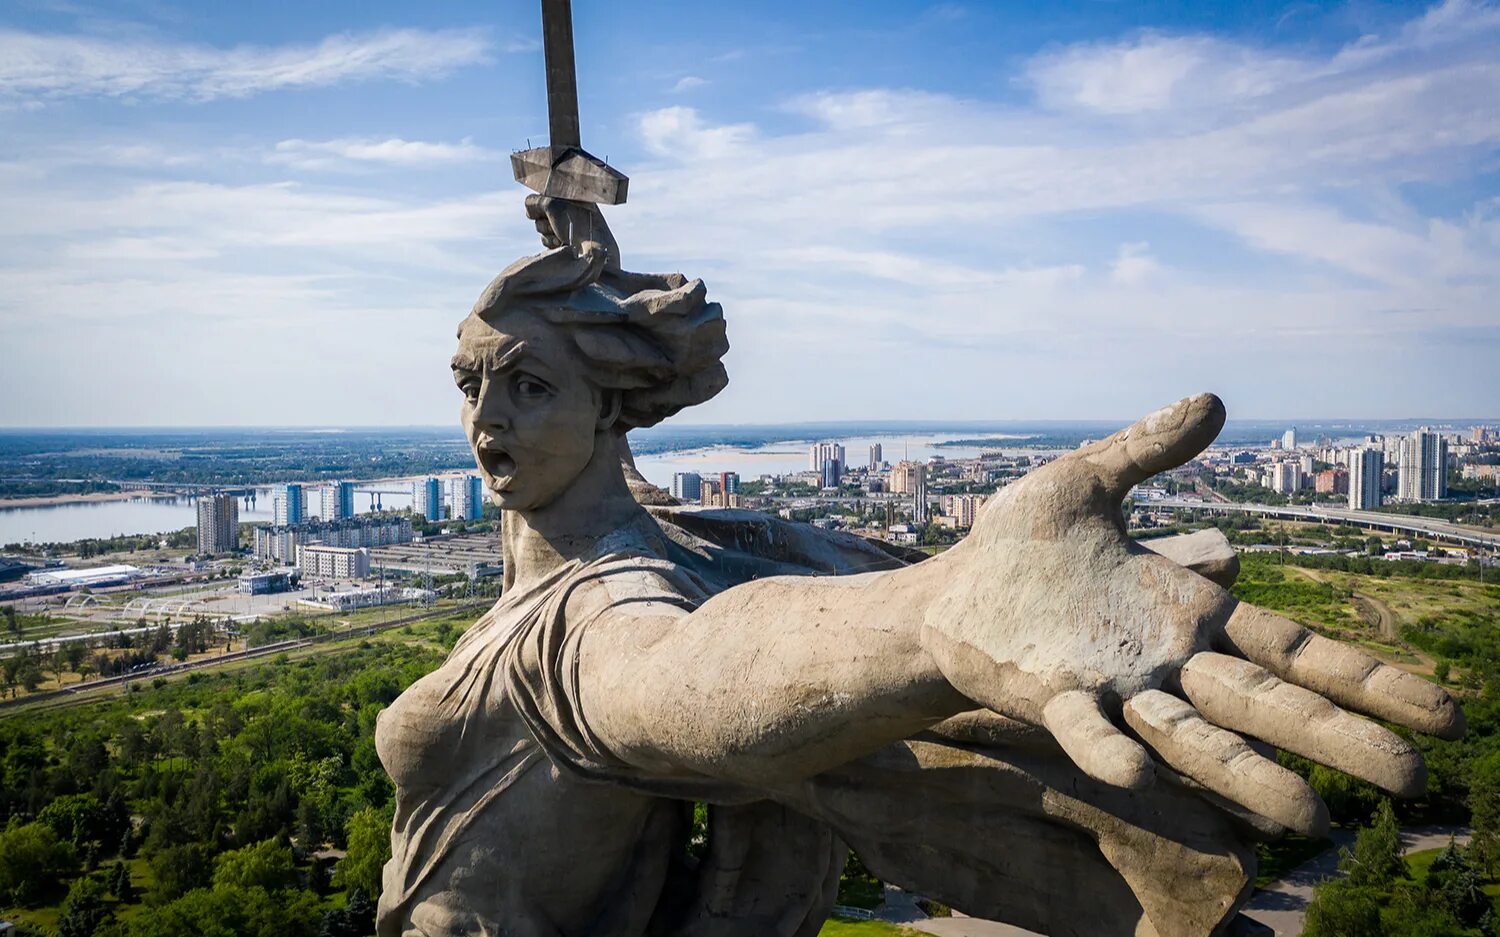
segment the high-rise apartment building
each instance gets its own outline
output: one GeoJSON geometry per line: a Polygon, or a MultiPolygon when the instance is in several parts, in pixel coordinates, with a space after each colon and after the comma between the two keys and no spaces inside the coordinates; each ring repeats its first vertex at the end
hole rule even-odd
{"type": "Polygon", "coordinates": [[[299,524],[305,522],[305,499],[303,485],[296,483],[290,483],[285,485],[273,499],[273,512],[275,523],[279,525],[299,524]]]}
{"type": "MultiPolygon", "coordinates": [[[[826,489],[839,487],[843,470],[842,459],[830,458],[823,461],[820,469],[821,479],[821,486],[826,489]]],[[[843,447],[839,447],[841,452],[843,447]]]]}
{"type": "Polygon", "coordinates": [[[1300,462],[1281,461],[1266,466],[1263,477],[1263,485],[1280,494],[1291,494],[1301,489],[1302,473],[1300,462]]]}
{"type": "Polygon", "coordinates": [[[915,487],[917,475],[922,474],[925,479],[925,467],[920,463],[909,461],[901,461],[892,466],[889,477],[889,490],[896,494],[911,494],[915,487]]]}
{"type": "Polygon", "coordinates": [[[930,510],[927,493],[927,481],[926,464],[919,463],[910,463],[916,468],[912,478],[912,505],[911,516],[914,524],[926,524],[930,518],[930,510]]]}
{"type": "Polygon", "coordinates": [[[726,496],[739,493],[740,479],[738,473],[734,472],[723,472],[719,474],[720,493],[726,496]]]}
{"type": "Polygon", "coordinates": [[[1426,501],[1446,498],[1447,442],[1441,435],[1427,427],[1423,427],[1401,441],[1399,456],[1397,496],[1405,501],[1426,501]]]}
{"type": "Polygon", "coordinates": [[[346,519],[355,516],[354,499],[354,482],[338,481],[320,490],[320,519],[326,521],[346,519]]]}
{"type": "Polygon", "coordinates": [[[427,478],[413,483],[413,494],[412,513],[432,522],[444,519],[442,488],[440,480],[436,478],[427,478]]]}
{"type": "Polygon", "coordinates": [[[1286,450],[1295,450],[1297,447],[1297,432],[1295,426],[1286,430],[1282,435],[1281,444],[1282,448],[1286,450]]]}
{"type": "Polygon", "coordinates": [[[1349,507],[1355,510],[1379,507],[1382,502],[1382,477],[1384,462],[1383,450],[1361,446],[1347,452],[1349,507]]]}
{"type": "Polygon", "coordinates": [[[449,479],[447,497],[453,519],[477,520],[482,518],[485,499],[483,481],[476,475],[465,475],[460,477],[449,479]]]}
{"type": "Polygon", "coordinates": [[[868,466],[871,471],[878,470],[883,461],[883,452],[881,443],[874,443],[869,448],[869,461],[868,466]]]}
{"type": "Polygon", "coordinates": [[[702,478],[698,473],[690,472],[680,472],[673,475],[671,493],[674,498],[688,502],[700,500],[702,491],[702,478]]]}
{"type": "Polygon", "coordinates": [[[971,528],[979,509],[983,506],[987,499],[986,495],[966,494],[962,495],[947,495],[942,498],[943,513],[954,518],[956,528],[971,528]]]}
{"type": "Polygon", "coordinates": [[[826,461],[837,460],[841,466],[847,464],[844,447],[840,444],[828,442],[814,444],[809,450],[809,470],[817,472],[821,472],[826,461]]]}
{"type": "Polygon", "coordinates": [[[197,552],[206,555],[216,555],[238,550],[238,501],[235,496],[227,494],[215,494],[198,497],[197,505],[197,552]]]}

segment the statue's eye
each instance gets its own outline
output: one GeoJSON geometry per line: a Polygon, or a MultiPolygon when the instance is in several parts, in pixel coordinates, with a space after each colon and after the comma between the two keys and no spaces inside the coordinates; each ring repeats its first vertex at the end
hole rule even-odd
{"type": "Polygon", "coordinates": [[[518,395],[523,398],[534,399],[545,397],[551,395],[551,388],[544,383],[534,378],[524,375],[518,375],[514,385],[518,395]]]}
{"type": "Polygon", "coordinates": [[[481,390],[482,383],[479,377],[472,375],[468,375],[459,380],[458,387],[468,400],[472,402],[477,401],[479,395],[481,390]]]}

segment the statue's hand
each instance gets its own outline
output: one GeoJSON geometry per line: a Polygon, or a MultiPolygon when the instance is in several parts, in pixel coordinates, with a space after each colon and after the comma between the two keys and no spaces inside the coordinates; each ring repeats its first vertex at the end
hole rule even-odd
{"type": "Polygon", "coordinates": [[[1327,825],[1327,809],[1304,782],[1246,742],[1239,732],[1355,775],[1400,795],[1415,796],[1425,788],[1425,768],[1416,749],[1394,733],[1348,713],[1339,706],[1450,739],[1463,733],[1463,713],[1441,688],[1234,598],[1219,586],[1134,543],[1125,533],[1120,504],[1133,485],[1191,459],[1210,443],[1222,425],[1225,411],[1217,397],[1202,394],[1160,411],[1107,439],[1059,458],[1008,487],[985,508],[969,538],[934,564],[948,582],[924,623],[924,641],[955,688],[997,712],[1045,726],[1084,772],[1106,783],[1138,789],[1152,782],[1155,758],[1230,800],[1299,832],[1320,833],[1327,825]]]}
{"type": "Polygon", "coordinates": [[[606,253],[605,270],[616,271],[620,269],[619,248],[601,212],[595,204],[532,194],[525,199],[526,216],[534,221],[544,247],[552,249],[568,244],[580,255],[598,250],[606,253]]]}

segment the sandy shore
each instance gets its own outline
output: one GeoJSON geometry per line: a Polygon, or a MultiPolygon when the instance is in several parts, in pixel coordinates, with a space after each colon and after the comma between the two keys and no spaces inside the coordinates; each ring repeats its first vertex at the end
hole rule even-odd
{"type": "Polygon", "coordinates": [[[10,498],[0,497],[0,510],[21,508],[48,507],[70,504],[126,500],[142,496],[146,492],[138,491],[122,491],[118,492],[99,492],[80,494],[66,494],[10,498]]]}

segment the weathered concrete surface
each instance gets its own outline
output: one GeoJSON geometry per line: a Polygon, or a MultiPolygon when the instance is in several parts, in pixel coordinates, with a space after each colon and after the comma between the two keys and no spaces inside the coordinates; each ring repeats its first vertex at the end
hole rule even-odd
{"type": "Polygon", "coordinates": [[[1422,765],[1410,743],[1338,706],[1453,738],[1463,716],[1441,689],[1229,596],[1232,564],[1211,534],[1143,550],[1122,528],[1119,505],[1132,486],[1197,456],[1223,426],[1224,405],[1210,393],[1188,398],[1034,471],[990,501],[961,545],[914,566],[872,546],[736,516],[654,516],[638,501],[621,460],[622,435],[713,397],[726,386],[724,317],[699,280],[623,272],[616,243],[594,205],[535,197],[527,209],[552,250],[514,263],[488,286],[463,324],[451,366],[475,463],[503,517],[506,595],[467,632],[441,667],[416,682],[380,716],[375,743],[396,788],[396,814],[379,915],[380,937],[432,937],[453,932],[691,934],[695,937],[812,937],[831,904],[846,842],[883,878],[966,911],[1061,937],[1220,937],[1248,896],[1256,828],[1318,829],[1320,803],[1299,777],[1275,768],[1250,736],[1326,761],[1400,794],[1420,787],[1422,765]],[[697,865],[684,862],[692,800],[709,804],[706,851],[697,865]]]}

